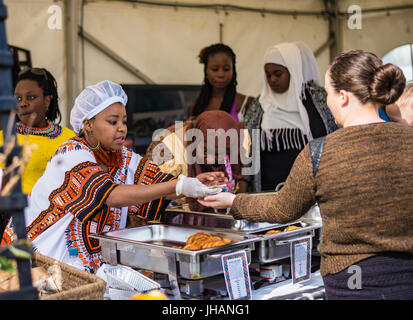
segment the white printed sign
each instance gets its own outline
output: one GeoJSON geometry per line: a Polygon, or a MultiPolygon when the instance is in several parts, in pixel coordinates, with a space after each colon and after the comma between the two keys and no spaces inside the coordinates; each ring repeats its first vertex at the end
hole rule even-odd
{"type": "Polygon", "coordinates": [[[223,268],[225,281],[228,293],[231,300],[241,299],[242,300],[251,300],[252,298],[251,290],[252,292],[248,264],[247,255],[245,251],[240,251],[234,253],[228,254],[221,257],[223,268]]]}
{"type": "Polygon", "coordinates": [[[292,279],[294,284],[300,282],[310,280],[311,276],[311,260],[312,240],[310,236],[305,238],[299,239],[291,242],[290,250],[291,252],[291,265],[292,279]]]}

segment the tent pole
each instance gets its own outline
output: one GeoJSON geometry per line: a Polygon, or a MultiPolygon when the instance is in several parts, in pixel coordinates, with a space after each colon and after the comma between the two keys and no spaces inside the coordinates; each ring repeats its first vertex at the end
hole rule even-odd
{"type": "Polygon", "coordinates": [[[330,62],[332,62],[337,55],[342,51],[342,47],[340,23],[339,17],[338,2],[337,0],[325,0],[325,6],[328,13],[328,17],[329,25],[328,23],[329,35],[329,39],[334,40],[329,43],[330,52],[330,62]]]}
{"type": "Polygon", "coordinates": [[[65,26],[64,30],[65,42],[66,70],[66,119],[70,119],[70,112],[79,89],[78,78],[78,50],[79,48],[77,36],[77,31],[78,9],[77,1],[69,0],[64,0],[64,18],[65,26]]]}
{"type": "MultiPolygon", "coordinates": [[[[131,73],[141,80],[146,84],[154,84],[155,82],[136,68],[105,45],[95,38],[90,34],[83,30],[83,38],[103,53],[105,54],[115,61],[124,68],[131,73]]],[[[79,29],[79,36],[82,36],[82,34],[79,29]]]]}
{"type": "Polygon", "coordinates": [[[330,37],[327,41],[322,44],[318,49],[314,51],[314,56],[317,57],[325,50],[331,46],[334,42],[335,41],[334,38],[330,37]]]}

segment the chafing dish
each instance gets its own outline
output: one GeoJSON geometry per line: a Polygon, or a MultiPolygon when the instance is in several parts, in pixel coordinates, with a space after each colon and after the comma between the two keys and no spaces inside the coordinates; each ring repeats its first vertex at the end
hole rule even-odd
{"type": "MultiPolygon", "coordinates": [[[[262,222],[252,222],[245,219],[241,219],[239,220],[235,219],[230,215],[215,213],[200,212],[192,211],[178,207],[176,208],[171,207],[171,208],[166,209],[162,219],[162,223],[170,225],[181,225],[195,227],[209,228],[222,231],[230,232],[232,231],[240,233],[256,233],[296,223],[296,222],[285,224],[262,222]]],[[[321,219],[318,206],[314,205],[310,210],[297,221],[301,221],[307,224],[321,225],[321,219]]]]}
{"type": "Polygon", "coordinates": [[[279,226],[281,224],[262,222],[251,222],[245,219],[237,220],[230,215],[214,213],[198,212],[177,208],[167,208],[161,222],[170,225],[179,225],[195,227],[209,228],[218,231],[245,233],[255,232],[261,230],[265,230],[279,226]]]}
{"type": "Polygon", "coordinates": [[[252,234],[259,236],[263,239],[256,243],[256,248],[254,252],[253,260],[263,264],[273,262],[290,257],[290,243],[302,238],[309,237],[313,239],[316,230],[321,228],[321,224],[317,223],[311,223],[300,221],[288,225],[289,226],[293,225],[299,227],[298,229],[271,234],[267,234],[268,231],[274,229],[282,229],[288,226],[286,225],[275,228],[272,228],[266,231],[260,231],[252,234]]]}
{"type": "MultiPolygon", "coordinates": [[[[200,227],[229,232],[233,232],[246,235],[255,235],[261,240],[256,242],[252,257],[252,261],[264,264],[290,257],[290,243],[303,237],[311,236],[313,239],[316,234],[318,237],[322,226],[321,218],[318,205],[314,205],[306,214],[302,216],[299,220],[284,224],[261,222],[251,222],[245,219],[237,220],[230,215],[189,211],[184,209],[174,208],[169,208],[166,210],[162,221],[167,224],[200,227]],[[300,227],[300,229],[268,235],[267,236],[266,232],[273,229],[282,229],[291,225],[295,225],[300,227]]],[[[313,241],[317,242],[318,238],[313,241]]]]}
{"type": "Polygon", "coordinates": [[[183,278],[190,279],[198,279],[208,277],[222,273],[221,255],[241,250],[246,250],[250,262],[251,258],[251,253],[254,249],[254,242],[260,240],[258,236],[245,235],[232,232],[219,232],[208,229],[179,226],[174,226],[162,224],[154,224],[145,226],[92,235],[90,237],[98,239],[102,248],[103,259],[108,263],[113,264],[121,264],[142,269],[149,270],[160,273],[169,274],[174,277],[176,274],[183,278]],[[175,248],[174,246],[184,245],[189,236],[202,231],[229,238],[232,243],[218,247],[192,251],[175,248]]]}
{"type": "Polygon", "coordinates": [[[181,208],[168,208],[165,212],[161,221],[154,224],[99,234],[90,235],[90,237],[98,239],[102,248],[102,255],[105,262],[113,265],[120,264],[140,269],[150,270],[156,273],[168,275],[174,298],[180,298],[178,283],[178,278],[192,280],[207,278],[211,279],[223,273],[221,259],[223,255],[242,250],[247,252],[248,264],[255,263],[263,264],[290,257],[290,242],[305,236],[314,237],[315,232],[322,228],[317,205],[299,220],[286,224],[282,224],[262,222],[258,223],[245,220],[236,220],[230,215],[189,211],[181,208]],[[189,236],[202,231],[232,239],[232,243],[223,246],[193,251],[181,249],[173,246],[183,246],[189,236]],[[300,229],[269,235],[264,234],[269,230],[293,225],[300,225],[300,229]]]}

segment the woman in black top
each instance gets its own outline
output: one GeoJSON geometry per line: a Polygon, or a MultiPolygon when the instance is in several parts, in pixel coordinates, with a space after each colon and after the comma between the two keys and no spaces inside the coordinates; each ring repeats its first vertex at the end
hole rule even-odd
{"type": "Polygon", "coordinates": [[[325,90],[320,86],[320,76],[315,57],[307,45],[301,42],[284,43],[268,48],[264,57],[264,85],[260,95],[247,110],[244,119],[245,125],[249,130],[254,143],[260,143],[261,147],[260,160],[260,171],[252,180],[250,191],[261,191],[274,190],[278,184],[284,182],[289,173],[293,163],[298,154],[310,140],[323,136],[336,130],[337,126],[331,113],[327,106],[325,90]],[[257,136],[253,134],[252,129],[260,129],[260,142],[257,136]]]}

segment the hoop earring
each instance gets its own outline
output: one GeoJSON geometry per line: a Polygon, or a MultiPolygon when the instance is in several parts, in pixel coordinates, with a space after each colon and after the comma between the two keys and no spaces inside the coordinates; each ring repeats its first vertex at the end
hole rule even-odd
{"type": "Polygon", "coordinates": [[[88,143],[89,148],[91,149],[89,150],[96,151],[100,149],[100,142],[99,140],[97,146],[93,147],[91,147],[88,143]]]}
{"type": "MultiPolygon", "coordinates": [[[[91,147],[88,141],[87,143],[91,151],[95,151],[99,150],[101,145],[100,146],[100,142],[98,139],[98,143],[95,147],[91,147]]],[[[94,137],[95,136],[91,133],[90,135],[94,137]]]]}

